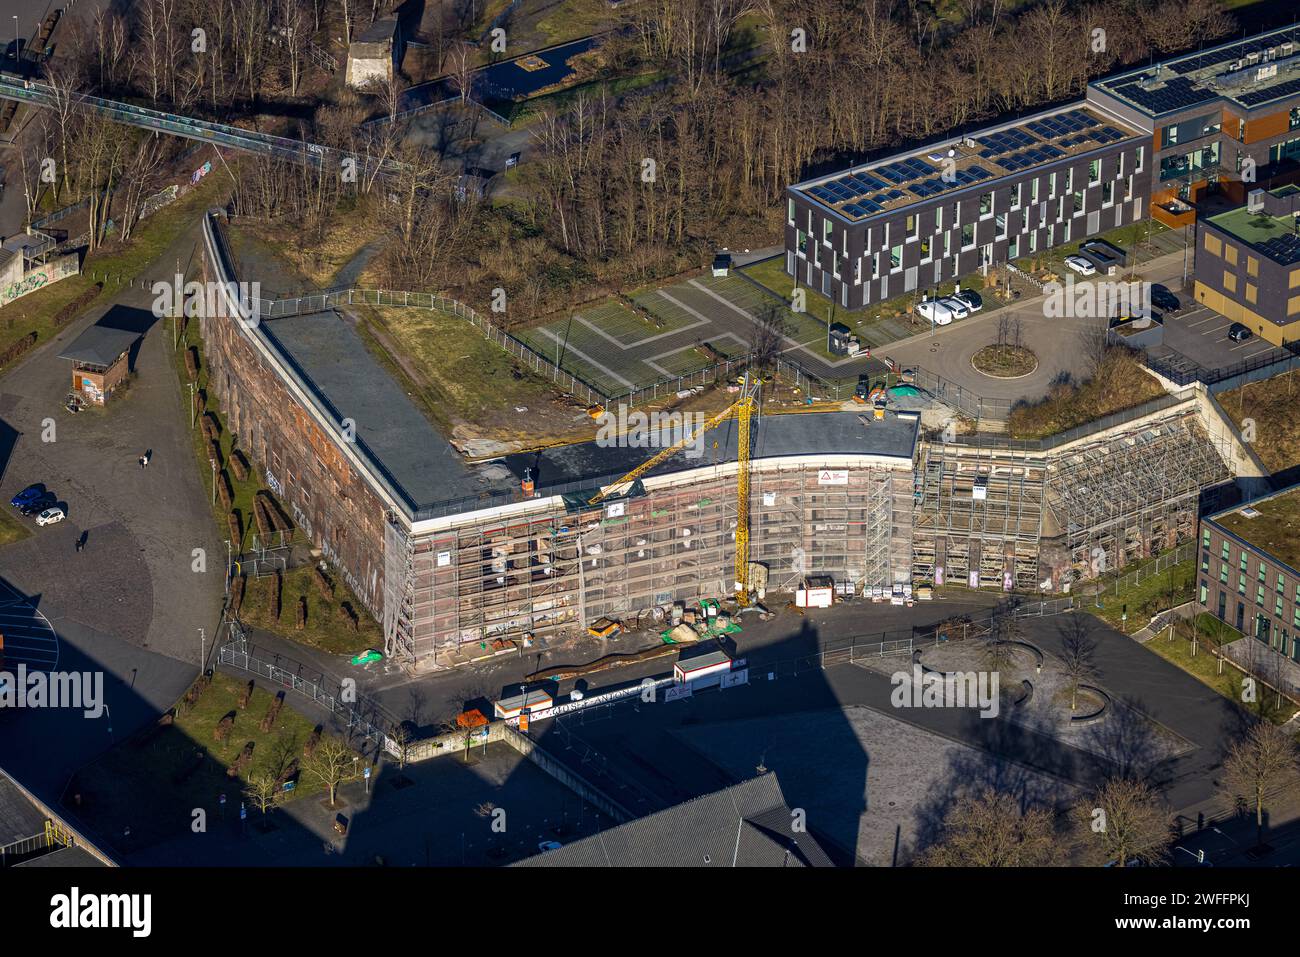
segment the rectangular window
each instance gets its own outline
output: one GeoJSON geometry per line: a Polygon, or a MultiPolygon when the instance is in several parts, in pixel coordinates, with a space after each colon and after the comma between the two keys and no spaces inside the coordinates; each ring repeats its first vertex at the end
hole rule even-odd
{"type": "Polygon", "coordinates": [[[823,221],[823,244],[829,247],[832,245],[832,236],[833,224],[831,220],[828,219],[823,221]]]}
{"type": "Polygon", "coordinates": [[[1162,129],[1162,149],[1178,144],[1178,126],[1171,124],[1162,129]]]}
{"type": "MultiPolygon", "coordinates": [[[[1031,181],[1031,187],[1030,200],[1031,204],[1035,204],[1039,202],[1039,181],[1037,177],[1031,181]]],[[[1055,175],[1053,172],[1052,179],[1053,188],[1054,190],[1055,175]]]]}
{"type": "Polygon", "coordinates": [[[1282,599],[1279,597],[1275,599],[1274,615],[1280,617],[1283,613],[1283,604],[1282,599]]]}
{"type": "Polygon", "coordinates": [[[1229,558],[1230,551],[1228,542],[1226,540],[1222,543],[1221,554],[1222,561],[1227,561],[1229,558]]]}
{"type": "Polygon", "coordinates": [[[1243,574],[1239,574],[1238,588],[1237,590],[1239,595],[1245,595],[1246,591],[1246,576],[1243,574]]]}
{"type": "Polygon", "coordinates": [[[1073,168],[1069,168],[1065,171],[1064,188],[1064,192],[1068,194],[1074,191],[1074,172],[1073,168]]]}
{"type": "Polygon", "coordinates": [[[795,204],[793,199],[788,199],[788,223],[793,226],[795,221],[795,204]]]}
{"type": "Polygon", "coordinates": [[[1279,595],[1284,594],[1285,584],[1285,580],[1283,575],[1279,574],[1276,583],[1276,590],[1279,595]]]}
{"type": "Polygon", "coordinates": [[[980,195],[979,200],[979,213],[981,217],[986,217],[992,214],[993,210],[993,192],[989,191],[980,195]]]}
{"type": "Polygon", "coordinates": [[[1243,551],[1239,557],[1239,567],[1240,571],[1245,572],[1248,570],[1248,555],[1243,551]]]}
{"type": "Polygon", "coordinates": [[[1256,598],[1256,603],[1259,605],[1263,605],[1264,599],[1264,589],[1262,585],[1257,587],[1256,598]]]}
{"type": "Polygon", "coordinates": [[[1206,583],[1203,580],[1200,584],[1199,593],[1199,602],[1203,605],[1206,603],[1208,591],[1206,583]]]}
{"type": "Polygon", "coordinates": [[[1223,274],[1223,285],[1224,289],[1230,292],[1235,292],[1237,288],[1237,282],[1235,274],[1229,271],[1225,270],[1223,274]]]}
{"type": "Polygon", "coordinates": [[[799,256],[806,258],[808,241],[808,234],[802,230],[797,230],[797,251],[799,256]]]}
{"type": "Polygon", "coordinates": [[[1210,548],[1211,538],[1208,530],[1203,530],[1202,537],[1202,547],[1206,549],[1210,548]]]}
{"type": "Polygon", "coordinates": [[[1011,188],[1010,195],[1010,208],[1013,210],[1020,208],[1021,204],[1022,186],[1024,184],[1018,183],[1011,188]]]}
{"type": "Polygon", "coordinates": [[[1260,563],[1257,570],[1257,580],[1261,583],[1266,583],[1266,568],[1263,563],[1260,563]]]}
{"type": "Polygon", "coordinates": [[[1208,572],[1210,559],[1208,551],[1203,551],[1201,561],[1201,572],[1208,572]]]}
{"type": "Polygon", "coordinates": [[[918,218],[915,214],[906,216],[905,227],[906,234],[909,239],[915,239],[918,234],[919,223],[918,218]]]}
{"type": "Polygon", "coordinates": [[[1058,181],[1058,176],[1057,172],[1053,172],[1049,175],[1048,182],[1049,186],[1048,193],[1048,198],[1051,199],[1056,198],[1058,191],[1057,185],[1058,181]]]}
{"type": "Polygon", "coordinates": [[[1015,236],[1010,238],[1008,245],[1008,259],[1013,260],[1019,257],[1019,237],[1015,236]]]}
{"type": "Polygon", "coordinates": [[[1114,199],[1113,183],[1109,182],[1102,184],[1102,189],[1101,193],[1103,206],[1110,206],[1114,199]]]}
{"type": "Polygon", "coordinates": [[[1007,213],[998,213],[995,218],[996,228],[996,238],[1003,239],[1007,236],[1007,213]]]}
{"type": "Polygon", "coordinates": [[[1072,194],[1072,215],[1078,215],[1084,211],[1085,207],[1085,193],[1082,191],[1074,191],[1072,194]]]}
{"type": "Polygon", "coordinates": [[[922,262],[927,262],[931,260],[931,240],[928,236],[920,240],[920,254],[922,262]]]}
{"type": "Polygon", "coordinates": [[[1226,564],[1221,564],[1219,580],[1222,584],[1227,584],[1229,580],[1229,566],[1226,564]]]}
{"type": "Polygon", "coordinates": [[[1100,159],[1095,159],[1089,162],[1088,173],[1088,181],[1090,186],[1098,185],[1101,181],[1101,163],[1100,159]]]}
{"type": "Polygon", "coordinates": [[[967,249],[971,248],[975,245],[974,224],[966,224],[961,227],[962,243],[962,248],[967,249]]]}
{"type": "Polygon", "coordinates": [[[1144,164],[1145,148],[1142,146],[1137,146],[1135,153],[1136,160],[1134,170],[1135,173],[1141,173],[1144,168],[1144,164]]]}
{"type": "Polygon", "coordinates": [[[935,208],[936,220],[935,228],[936,232],[940,232],[944,229],[943,218],[943,213],[944,209],[941,205],[935,208]]]}
{"type": "Polygon", "coordinates": [[[891,271],[896,271],[901,268],[903,247],[900,245],[891,246],[890,255],[890,265],[891,271]]]}

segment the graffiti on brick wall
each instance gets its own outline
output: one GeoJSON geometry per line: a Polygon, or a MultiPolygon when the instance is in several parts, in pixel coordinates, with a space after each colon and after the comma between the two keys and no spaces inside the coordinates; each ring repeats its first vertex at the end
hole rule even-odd
{"type": "Polygon", "coordinates": [[[296,525],[302,529],[309,539],[312,537],[312,527],[310,521],[305,513],[295,501],[290,504],[296,525]]]}
{"type": "Polygon", "coordinates": [[[282,486],[278,479],[268,467],[265,473],[266,482],[271,491],[278,496],[282,496],[283,492],[282,486]]]}

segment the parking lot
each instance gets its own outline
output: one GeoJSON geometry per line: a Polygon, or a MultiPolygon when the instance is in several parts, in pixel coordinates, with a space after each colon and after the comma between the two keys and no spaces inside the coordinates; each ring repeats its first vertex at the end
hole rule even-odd
{"type": "Polygon", "coordinates": [[[1184,306],[1178,313],[1164,315],[1164,345],[1150,350],[1151,356],[1181,371],[1195,372],[1198,367],[1209,371],[1225,369],[1246,361],[1267,361],[1274,353],[1279,359],[1290,354],[1275,346],[1256,335],[1242,342],[1234,342],[1228,338],[1228,329],[1233,324],[1231,320],[1192,300],[1190,292],[1174,288],[1184,306]]]}

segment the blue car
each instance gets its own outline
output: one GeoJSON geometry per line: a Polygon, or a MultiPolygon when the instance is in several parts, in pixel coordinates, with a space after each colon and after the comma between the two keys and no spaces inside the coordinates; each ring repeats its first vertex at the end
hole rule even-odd
{"type": "Polygon", "coordinates": [[[29,486],[20,492],[12,498],[10,503],[12,507],[19,508],[37,500],[45,494],[45,488],[43,484],[38,483],[29,486]]]}

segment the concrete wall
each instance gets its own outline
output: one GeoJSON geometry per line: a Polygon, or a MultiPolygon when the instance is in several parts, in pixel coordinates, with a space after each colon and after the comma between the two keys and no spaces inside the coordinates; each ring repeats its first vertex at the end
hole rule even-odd
{"type": "Polygon", "coordinates": [[[0,307],[30,293],[80,272],[80,259],[75,252],[23,271],[23,256],[18,254],[14,257],[4,275],[0,277],[0,307]]]}

